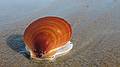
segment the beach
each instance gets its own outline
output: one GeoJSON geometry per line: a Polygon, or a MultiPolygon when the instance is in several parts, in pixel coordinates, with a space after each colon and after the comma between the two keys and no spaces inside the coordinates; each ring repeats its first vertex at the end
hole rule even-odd
{"type": "Polygon", "coordinates": [[[19,0],[11,0],[13,1],[5,0],[0,0],[0,67],[120,67],[120,13],[119,15],[120,9],[120,1],[118,0],[68,0],[25,0],[27,1],[22,0],[18,1],[19,0]],[[25,45],[23,41],[23,35],[26,28],[33,21],[41,17],[45,17],[46,16],[57,16],[63,18],[68,21],[71,25],[73,30],[73,33],[71,41],[73,44],[73,49],[67,54],[58,58],[53,62],[44,61],[34,62],[35,61],[29,59],[29,55],[21,51],[25,51],[25,45]]]}

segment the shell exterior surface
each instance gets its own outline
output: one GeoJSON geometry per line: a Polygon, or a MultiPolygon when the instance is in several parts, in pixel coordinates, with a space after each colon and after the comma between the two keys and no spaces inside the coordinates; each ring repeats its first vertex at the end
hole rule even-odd
{"type": "Polygon", "coordinates": [[[63,19],[62,18],[49,16],[50,17],[44,17],[32,22],[26,29],[24,33],[24,41],[26,45],[32,52],[36,57],[41,57],[43,54],[47,56],[48,55],[52,54],[52,56],[55,52],[50,53],[50,54],[48,53],[52,51],[51,50],[64,46],[71,38],[72,34],[72,29],[69,23],[63,19]]]}

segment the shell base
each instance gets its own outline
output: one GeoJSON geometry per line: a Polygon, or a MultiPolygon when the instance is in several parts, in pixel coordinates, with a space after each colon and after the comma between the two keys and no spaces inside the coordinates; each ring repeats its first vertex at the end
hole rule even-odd
{"type": "Polygon", "coordinates": [[[66,46],[63,46],[57,49],[56,53],[51,57],[49,58],[40,58],[34,57],[33,53],[32,52],[29,48],[28,49],[26,45],[26,49],[30,52],[31,58],[32,58],[36,60],[45,60],[54,61],[56,58],[66,54],[73,48],[73,43],[69,41],[64,45],[66,46]]]}

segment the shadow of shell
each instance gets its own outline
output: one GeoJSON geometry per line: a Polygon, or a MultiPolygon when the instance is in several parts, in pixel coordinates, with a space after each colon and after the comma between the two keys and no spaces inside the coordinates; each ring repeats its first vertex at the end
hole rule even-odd
{"type": "Polygon", "coordinates": [[[22,39],[22,35],[17,34],[13,34],[9,36],[6,40],[8,46],[13,50],[23,55],[24,56],[29,59],[30,57],[30,55],[28,51],[26,50],[25,45],[22,39]]]}

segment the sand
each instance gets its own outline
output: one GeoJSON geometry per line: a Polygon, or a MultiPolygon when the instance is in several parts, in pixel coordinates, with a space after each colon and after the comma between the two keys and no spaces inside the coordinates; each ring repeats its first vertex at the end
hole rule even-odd
{"type": "Polygon", "coordinates": [[[120,9],[120,1],[118,0],[67,0],[62,0],[58,1],[54,0],[43,0],[39,1],[33,0],[26,1],[22,0],[19,1],[13,0],[9,2],[8,0],[1,0],[0,5],[0,67],[120,67],[120,13],[119,15],[120,9]],[[26,51],[25,49],[25,45],[22,39],[25,28],[34,20],[40,17],[47,16],[52,16],[58,16],[63,18],[70,22],[73,29],[73,36],[71,41],[72,41],[74,45],[73,48],[68,54],[58,58],[53,62],[43,61],[36,62],[32,60],[29,59],[29,55],[28,55],[22,51],[26,51]]]}

